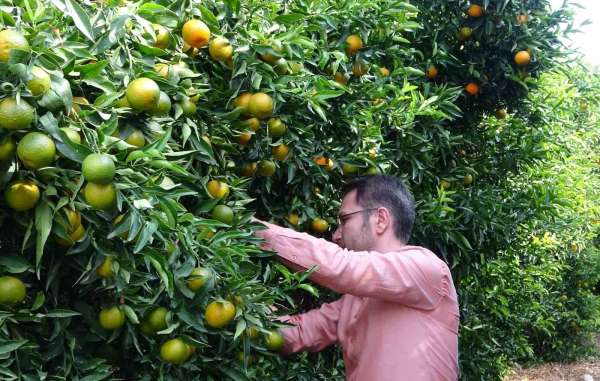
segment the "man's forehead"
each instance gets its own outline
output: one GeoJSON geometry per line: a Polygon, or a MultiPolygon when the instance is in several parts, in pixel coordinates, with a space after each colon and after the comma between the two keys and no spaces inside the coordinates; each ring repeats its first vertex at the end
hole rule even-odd
{"type": "Polygon", "coordinates": [[[340,209],[340,214],[354,208],[357,204],[356,199],[356,190],[353,190],[349,192],[343,197],[342,202],[340,209]]]}

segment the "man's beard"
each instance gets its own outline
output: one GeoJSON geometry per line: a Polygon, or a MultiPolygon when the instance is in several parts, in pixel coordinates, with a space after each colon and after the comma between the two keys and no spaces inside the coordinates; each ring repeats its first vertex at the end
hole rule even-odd
{"type": "Polygon", "coordinates": [[[349,240],[342,240],[342,247],[352,251],[369,251],[373,247],[374,243],[374,237],[370,225],[364,223],[361,228],[360,233],[355,237],[353,237],[349,240]]]}

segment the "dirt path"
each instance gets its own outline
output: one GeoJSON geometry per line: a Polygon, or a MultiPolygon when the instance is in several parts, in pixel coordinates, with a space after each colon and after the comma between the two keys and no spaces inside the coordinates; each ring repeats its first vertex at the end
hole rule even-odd
{"type": "Polygon", "coordinates": [[[519,370],[505,379],[505,381],[593,381],[600,381],[600,358],[599,360],[578,362],[569,364],[560,364],[554,363],[546,364],[542,366],[534,368],[519,370]],[[585,375],[592,376],[586,378],[585,375]]]}

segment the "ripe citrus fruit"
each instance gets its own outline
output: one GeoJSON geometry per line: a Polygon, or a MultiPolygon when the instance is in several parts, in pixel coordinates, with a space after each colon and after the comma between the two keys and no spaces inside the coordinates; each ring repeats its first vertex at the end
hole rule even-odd
{"type": "Polygon", "coordinates": [[[59,245],[64,246],[66,247],[71,246],[76,242],[80,240],[84,236],[86,231],[84,227],[80,224],[75,230],[69,232],[68,236],[69,238],[68,240],[58,237],[56,237],[56,241],[59,245]]]}
{"type": "Polygon", "coordinates": [[[226,183],[216,180],[212,180],[207,183],[207,189],[209,194],[214,198],[222,198],[226,197],[229,193],[229,187],[226,183]]]}
{"type": "Polygon", "coordinates": [[[258,175],[265,177],[269,177],[273,176],[276,171],[276,166],[274,162],[269,160],[262,160],[258,163],[257,170],[258,175]]]}
{"type": "Polygon", "coordinates": [[[156,24],[152,24],[155,33],[155,37],[154,46],[158,48],[164,49],[168,47],[170,43],[170,37],[168,29],[167,29],[161,25],[156,24]]]}
{"type": "Polygon", "coordinates": [[[213,210],[211,215],[213,219],[217,220],[226,224],[231,225],[234,219],[234,214],[233,210],[229,207],[225,205],[217,205],[213,210]]]}
{"type": "Polygon", "coordinates": [[[139,149],[140,148],[144,147],[145,143],[145,139],[144,135],[142,131],[136,128],[134,128],[132,133],[125,139],[125,142],[139,149]]]}
{"type": "Polygon", "coordinates": [[[495,115],[497,119],[505,119],[507,116],[507,110],[504,108],[500,108],[495,111],[495,115]]]}
{"type": "Polygon", "coordinates": [[[126,91],[126,97],[130,107],[137,111],[149,111],[155,108],[160,96],[160,88],[153,79],[143,77],[135,79],[128,84],[126,91]]]}
{"type": "Polygon", "coordinates": [[[0,162],[4,162],[9,160],[13,157],[17,147],[14,138],[11,136],[5,136],[0,142],[0,162]]]}
{"type": "Polygon", "coordinates": [[[352,176],[357,174],[358,172],[358,168],[356,165],[349,163],[343,163],[342,166],[342,171],[345,176],[352,176]]]}
{"type": "Polygon", "coordinates": [[[313,159],[316,164],[320,166],[325,166],[327,163],[327,158],[324,156],[318,156],[313,159]]]}
{"type": "Polygon", "coordinates": [[[256,119],[255,117],[244,120],[242,120],[240,124],[242,128],[251,129],[256,132],[260,129],[260,121],[257,117],[256,119]]]}
{"type": "Polygon", "coordinates": [[[154,65],[154,71],[160,75],[162,77],[166,79],[169,77],[169,65],[164,63],[158,63],[154,65]]]}
{"type": "Polygon", "coordinates": [[[277,331],[271,330],[269,333],[265,335],[265,347],[270,350],[273,351],[278,351],[282,348],[284,347],[285,341],[284,337],[277,331]]]}
{"type": "Polygon", "coordinates": [[[379,70],[380,75],[384,77],[386,77],[390,75],[390,70],[384,67],[380,67],[379,70]]]}
{"type": "Polygon", "coordinates": [[[336,72],[334,75],[334,80],[339,83],[343,85],[345,85],[347,84],[349,80],[349,76],[340,72],[336,72]]]}
{"type": "Polygon", "coordinates": [[[26,295],[26,289],[24,283],[19,279],[12,276],[6,275],[0,277],[0,305],[13,305],[18,303],[24,300],[26,295]]]}
{"type": "Polygon", "coordinates": [[[283,52],[283,47],[280,41],[278,40],[272,40],[274,41],[269,42],[270,45],[273,50],[276,54],[267,53],[259,55],[260,59],[271,64],[274,64],[278,62],[281,57],[281,53],[283,52]]]}
{"type": "Polygon", "coordinates": [[[81,214],[77,211],[68,208],[64,208],[62,209],[61,209],[66,217],[67,223],[68,221],[68,226],[65,227],[69,232],[74,231],[81,225],[81,214]]]}
{"type": "Polygon", "coordinates": [[[459,40],[464,41],[470,38],[472,34],[472,29],[469,27],[463,27],[459,29],[458,36],[459,40]]]}
{"type": "Polygon", "coordinates": [[[241,108],[241,114],[247,116],[251,115],[249,113],[248,107],[250,99],[252,96],[252,94],[247,92],[241,94],[236,97],[233,103],[235,108],[241,108]]]}
{"type": "Polygon", "coordinates": [[[211,275],[210,271],[202,267],[194,268],[187,280],[186,283],[187,286],[190,290],[195,291],[199,290],[207,281],[211,275]]]}
{"type": "Polygon", "coordinates": [[[40,196],[40,192],[38,186],[29,180],[17,180],[8,185],[5,191],[5,199],[9,207],[17,211],[25,211],[34,208],[39,200],[40,196]]]}
{"type": "Polygon", "coordinates": [[[34,109],[24,99],[20,99],[18,103],[15,98],[4,98],[0,103],[0,128],[11,129],[16,130],[29,128],[34,118],[34,109]]]}
{"type": "Polygon", "coordinates": [[[161,116],[168,115],[171,109],[171,101],[169,97],[165,92],[161,91],[160,92],[159,99],[155,106],[156,107],[151,110],[150,109],[150,113],[155,116],[161,116]]]}
{"type": "Polygon", "coordinates": [[[179,338],[175,338],[167,341],[161,345],[160,352],[160,356],[162,360],[168,363],[173,364],[182,364],[189,358],[190,352],[189,346],[183,340],[179,338]]]}
{"type": "Polygon", "coordinates": [[[272,152],[273,156],[276,160],[283,161],[287,156],[289,152],[289,148],[286,144],[281,144],[274,147],[273,146],[272,152]]]}
{"type": "Polygon", "coordinates": [[[187,116],[191,116],[195,114],[197,111],[197,106],[189,97],[185,97],[181,102],[180,104],[182,108],[183,114],[187,116]]]}
{"type": "Polygon", "coordinates": [[[381,174],[381,172],[378,167],[374,166],[370,166],[365,172],[365,175],[374,175],[381,174]]]}
{"type": "Polygon", "coordinates": [[[287,126],[278,118],[270,118],[267,124],[268,130],[268,135],[273,138],[278,138],[282,136],[286,133],[287,129],[287,126]]]}
{"type": "Polygon", "coordinates": [[[361,61],[357,61],[353,64],[352,68],[352,72],[354,76],[360,77],[368,73],[369,67],[365,62],[361,61]]]}
{"type": "Polygon", "coordinates": [[[127,100],[126,96],[121,97],[116,103],[116,107],[121,108],[130,108],[129,102],[127,100]]]}
{"type": "Polygon", "coordinates": [[[467,11],[468,16],[474,18],[478,18],[482,16],[483,14],[483,9],[480,5],[472,4],[474,5],[470,5],[467,11]]]}
{"type": "Polygon", "coordinates": [[[30,132],[23,137],[19,142],[17,146],[17,155],[26,167],[30,169],[37,169],[48,166],[54,159],[56,152],[56,148],[52,139],[43,133],[37,132],[30,132]]]}
{"type": "Polygon", "coordinates": [[[234,319],[236,312],[236,308],[234,304],[228,301],[214,301],[209,304],[206,309],[205,314],[205,321],[207,325],[213,328],[222,328],[226,326],[234,319]]]}
{"type": "Polygon", "coordinates": [[[273,101],[271,97],[267,94],[259,92],[259,93],[252,94],[248,102],[248,112],[253,116],[259,119],[265,119],[271,116],[273,112],[273,101]]]}
{"type": "Polygon", "coordinates": [[[70,246],[84,237],[86,231],[83,225],[81,223],[75,230],[69,233],[69,241],[66,241],[59,238],[60,242],[64,246],[70,246]]]}
{"type": "Polygon", "coordinates": [[[294,61],[290,61],[289,60],[288,65],[292,74],[297,74],[301,72],[303,70],[304,66],[302,62],[294,61]]]}
{"type": "Polygon", "coordinates": [[[20,33],[14,30],[5,29],[0,32],[0,61],[5,62],[9,61],[11,50],[15,49],[29,52],[30,48],[29,44],[26,38],[20,33]]]}
{"type": "Polygon", "coordinates": [[[469,82],[465,87],[465,91],[469,94],[473,96],[477,95],[479,93],[480,89],[479,85],[473,82],[469,82]]]}
{"type": "Polygon", "coordinates": [[[238,141],[240,145],[244,146],[248,144],[252,138],[253,134],[251,132],[245,131],[247,132],[242,132],[238,137],[238,141]]]}
{"type": "Polygon", "coordinates": [[[258,329],[254,326],[250,326],[245,329],[245,334],[248,338],[252,339],[256,339],[259,337],[259,333],[258,329]]]}
{"type": "Polygon", "coordinates": [[[463,180],[463,184],[466,185],[471,185],[473,182],[473,176],[470,174],[468,174],[464,176],[463,180]]]}
{"type": "Polygon", "coordinates": [[[115,166],[113,161],[110,156],[105,154],[94,153],[87,156],[82,163],[82,173],[85,179],[90,182],[100,184],[108,184],[113,180],[115,173],[115,166]]]}
{"type": "Polygon", "coordinates": [[[34,66],[31,71],[31,79],[27,81],[26,85],[29,90],[33,96],[37,96],[43,94],[49,90],[51,86],[51,80],[50,76],[46,71],[39,67],[34,66]]]}
{"type": "Polygon", "coordinates": [[[354,34],[348,36],[345,41],[346,45],[346,51],[348,55],[353,55],[357,53],[363,46],[363,42],[360,36],[354,34]]]}
{"type": "Polygon", "coordinates": [[[232,57],[233,48],[230,44],[229,40],[223,37],[217,37],[210,41],[209,46],[209,55],[215,60],[224,62],[228,60],[232,57]]]}
{"type": "Polygon", "coordinates": [[[528,51],[524,50],[517,52],[514,57],[514,62],[515,62],[517,66],[524,66],[528,65],[531,61],[531,57],[528,51]]]}
{"type": "Polygon", "coordinates": [[[106,257],[100,266],[96,269],[96,272],[100,278],[107,278],[111,277],[113,273],[112,268],[113,261],[112,257],[106,257]]]}
{"type": "Polygon", "coordinates": [[[77,131],[71,128],[65,127],[59,129],[64,132],[67,136],[68,139],[72,142],[77,144],[81,144],[81,137],[77,131]]]}
{"type": "Polygon", "coordinates": [[[286,218],[289,223],[294,226],[298,226],[299,222],[299,218],[298,214],[294,213],[289,213],[286,218]]]}
{"type": "Polygon", "coordinates": [[[374,146],[373,148],[370,148],[368,152],[369,158],[373,160],[377,158],[378,152],[377,154],[377,150],[374,146]]]}
{"type": "Polygon", "coordinates": [[[284,75],[289,73],[290,69],[288,62],[285,58],[281,58],[275,62],[274,67],[275,72],[281,75],[284,75]]]}
{"type": "Polygon", "coordinates": [[[517,18],[517,24],[521,25],[522,24],[527,23],[528,19],[528,15],[524,14],[518,14],[516,20],[517,18]]]}
{"type": "Polygon", "coordinates": [[[195,48],[199,48],[205,46],[209,41],[211,33],[209,28],[202,20],[193,19],[188,21],[183,25],[182,32],[182,36],[185,42],[190,46],[195,48]]]}
{"type": "Polygon", "coordinates": [[[111,184],[104,184],[88,183],[84,189],[84,196],[86,201],[92,208],[102,210],[110,210],[114,208],[116,204],[116,192],[114,186],[111,184]]]}
{"type": "Polygon", "coordinates": [[[256,162],[252,162],[250,163],[246,163],[242,166],[240,170],[240,174],[245,177],[249,177],[253,175],[256,170],[257,166],[257,164],[256,162]]]}
{"type": "Polygon", "coordinates": [[[426,73],[427,78],[432,79],[436,78],[438,74],[438,69],[434,66],[432,65],[428,67],[426,73]]]}
{"type": "Polygon", "coordinates": [[[166,318],[169,311],[166,307],[159,307],[152,310],[149,314],[146,320],[149,324],[150,328],[155,331],[159,331],[163,330],[167,327],[167,323],[166,318]]]}
{"type": "Polygon", "coordinates": [[[326,232],[329,227],[329,225],[327,221],[321,218],[316,218],[311,221],[311,228],[314,232],[318,233],[322,233],[326,232]]]}
{"type": "Polygon", "coordinates": [[[123,326],[125,322],[125,315],[123,311],[116,305],[111,307],[107,308],[101,310],[98,316],[98,320],[100,325],[103,329],[111,331],[119,328],[123,326]]]}

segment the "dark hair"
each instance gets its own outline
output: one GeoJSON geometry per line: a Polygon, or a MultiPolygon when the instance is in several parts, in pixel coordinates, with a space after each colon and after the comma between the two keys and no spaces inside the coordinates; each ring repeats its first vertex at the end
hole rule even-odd
{"type": "Polygon", "coordinates": [[[356,189],[356,201],[362,208],[369,208],[384,207],[388,209],[393,217],[394,231],[396,237],[403,243],[407,243],[411,236],[415,218],[415,203],[412,195],[402,182],[395,178],[387,175],[358,176],[343,186],[343,197],[352,191],[356,189]]]}

